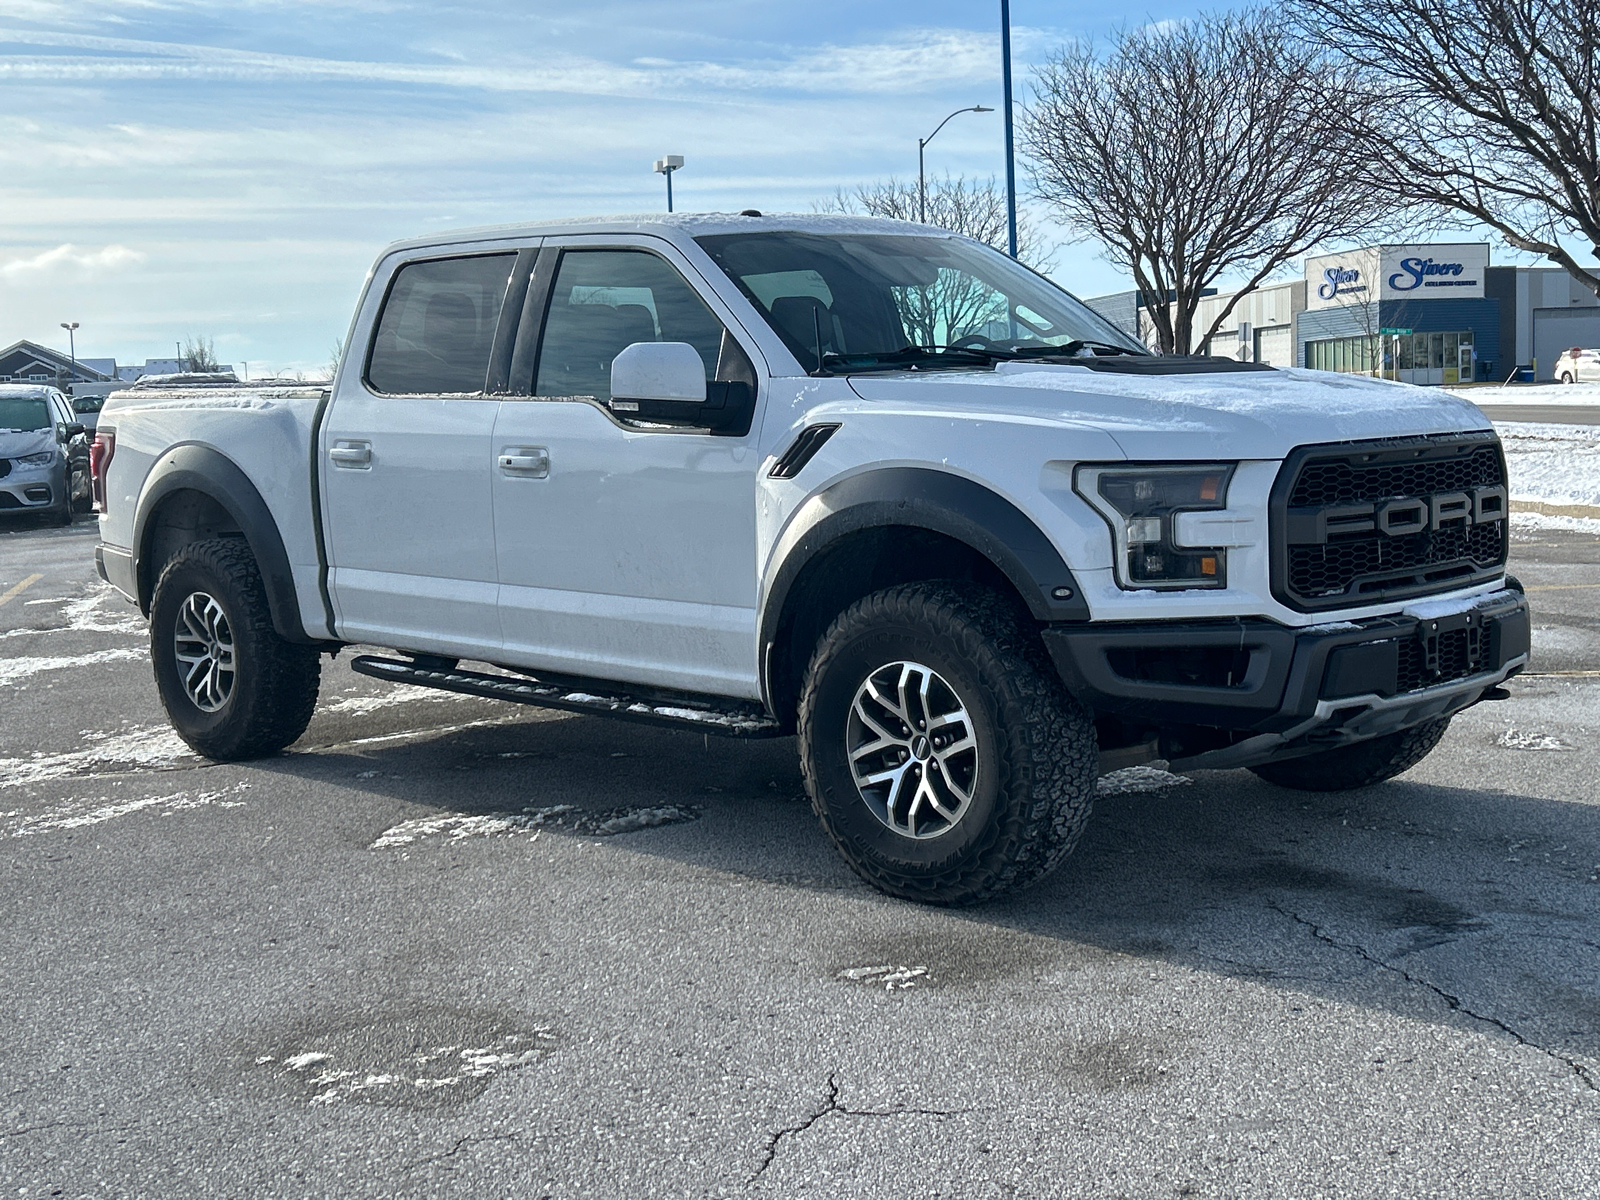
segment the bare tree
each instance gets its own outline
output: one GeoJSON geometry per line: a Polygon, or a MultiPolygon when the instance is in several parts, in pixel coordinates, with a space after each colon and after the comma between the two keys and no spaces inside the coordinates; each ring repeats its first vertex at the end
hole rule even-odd
{"type": "Polygon", "coordinates": [[[180,369],[200,373],[216,372],[219,368],[211,338],[201,335],[193,334],[185,337],[180,369]]]}
{"type": "Polygon", "coordinates": [[[1382,101],[1353,108],[1356,128],[1380,149],[1389,181],[1409,196],[1494,228],[1512,247],[1544,256],[1563,267],[1586,287],[1600,295],[1600,271],[1581,264],[1562,243],[1563,238],[1583,239],[1600,260],[1600,0],[1298,0],[1297,13],[1307,34],[1360,69],[1371,96],[1382,101]]]}
{"type": "MultiPolygon", "coordinates": [[[[938,280],[930,285],[895,289],[897,307],[907,333],[922,345],[939,345],[1008,318],[1005,298],[962,271],[940,270],[938,280]]],[[[1005,191],[993,178],[972,180],[948,176],[927,181],[927,224],[960,233],[1004,252],[1008,243],[1005,191]]],[[[820,212],[861,213],[917,223],[920,201],[916,183],[891,178],[846,191],[840,188],[831,199],[814,206],[820,212]]],[[[1018,212],[1018,257],[1038,269],[1047,269],[1049,257],[1026,214],[1018,212]]]]}
{"type": "MultiPolygon", "coordinates": [[[[993,178],[969,180],[964,176],[927,179],[927,224],[968,236],[1005,252],[1007,246],[1007,220],[1005,190],[993,178]]],[[[859,186],[852,191],[838,190],[832,198],[815,207],[819,212],[862,213],[917,223],[920,202],[916,182],[893,178],[859,186]]],[[[1018,258],[1039,270],[1047,268],[1052,255],[1049,247],[1043,244],[1027,211],[1018,210],[1018,258]]]]}
{"type": "Polygon", "coordinates": [[[331,381],[335,378],[344,354],[344,338],[339,337],[334,339],[329,348],[329,359],[324,369],[328,380],[331,381]]]}
{"type": "Polygon", "coordinates": [[[1089,42],[1069,43],[1039,70],[1021,136],[1037,193],[1070,229],[1103,245],[1108,260],[1129,270],[1146,304],[1161,352],[1186,354],[1222,329],[1235,304],[1222,305],[1207,329],[1195,329],[1195,315],[1205,289],[1225,273],[1245,278],[1241,296],[1315,245],[1373,235],[1393,216],[1397,201],[1354,164],[1371,150],[1335,112],[1365,98],[1325,53],[1297,40],[1280,16],[1261,10],[1123,30],[1113,35],[1105,55],[1089,42]]]}

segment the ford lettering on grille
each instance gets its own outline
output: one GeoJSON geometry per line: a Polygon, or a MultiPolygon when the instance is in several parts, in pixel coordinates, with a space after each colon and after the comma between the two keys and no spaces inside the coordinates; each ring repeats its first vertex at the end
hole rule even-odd
{"type": "Polygon", "coordinates": [[[1503,567],[1507,548],[1508,495],[1502,454],[1494,435],[1486,433],[1301,448],[1288,458],[1273,493],[1273,584],[1275,594],[1292,606],[1307,611],[1445,591],[1493,576],[1503,567]]]}

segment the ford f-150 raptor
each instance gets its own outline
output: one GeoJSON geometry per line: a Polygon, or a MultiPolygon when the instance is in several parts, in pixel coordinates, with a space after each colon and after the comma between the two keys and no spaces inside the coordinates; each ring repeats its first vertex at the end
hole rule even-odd
{"type": "Polygon", "coordinates": [[[276,752],[303,733],[317,700],[320,655],[360,643],[353,669],[383,679],[740,736],[797,735],[805,780],[822,826],[854,870],[887,893],[939,903],[970,903],[1040,878],[1068,854],[1085,825],[1099,770],[1164,759],[1175,769],[1248,768],[1279,786],[1320,790],[1365,787],[1406,770],[1436,746],[1454,713],[1489,698],[1528,661],[1531,625],[1521,587],[1507,575],[1508,484],[1500,441],[1476,407],[1441,392],[1383,381],[1198,357],[1155,356],[1049,281],[983,244],[926,227],[872,219],[744,213],[583,220],[476,230],[393,244],[371,270],[332,386],[169,385],[114,393],[101,414],[91,463],[101,524],[99,573],[149,614],[156,684],[175,728],[201,755],[232,760],[276,752]]]}

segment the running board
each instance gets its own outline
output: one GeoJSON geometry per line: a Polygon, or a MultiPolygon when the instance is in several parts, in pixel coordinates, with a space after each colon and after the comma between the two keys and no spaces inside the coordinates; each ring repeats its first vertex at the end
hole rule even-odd
{"type": "Polygon", "coordinates": [[[427,660],[410,662],[361,654],[349,663],[353,671],[370,677],[545,708],[606,716],[736,738],[766,738],[780,736],[779,724],[755,705],[741,705],[735,700],[705,701],[686,698],[676,703],[662,703],[608,690],[603,694],[529,678],[423,665],[427,660]]]}

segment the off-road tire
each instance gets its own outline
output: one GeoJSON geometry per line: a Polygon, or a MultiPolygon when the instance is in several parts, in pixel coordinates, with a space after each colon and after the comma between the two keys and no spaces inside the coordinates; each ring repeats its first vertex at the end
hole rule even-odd
{"type": "Polygon", "coordinates": [[[1276,785],[1297,790],[1323,792],[1350,790],[1373,785],[1399,775],[1417,764],[1435,748],[1448,728],[1451,718],[1443,717],[1388,735],[1314,754],[1250,768],[1261,778],[1276,785]]]}
{"type": "Polygon", "coordinates": [[[841,856],[864,880],[892,896],[939,905],[970,905],[1031,884],[1049,874],[1073,849],[1087,821],[1096,789],[1098,750],[1090,715],[1067,694],[1036,636],[1031,635],[1008,602],[990,590],[965,584],[924,583],[898,586],[861,599],[845,610],[822,636],[807,671],[799,704],[798,729],[803,775],[816,815],[841,856]],[[875,671],[902,660],[924,664],[943,677],[971,716],[979,748],[977,774],[966,814],[939,836],[916,839],[891,829],[866,804],[852,774],[846,728],[858,690],[875,671]]]}
{"type": "Polygon", "coordinates": [[[296,740],[305,731],[315,707],[321,675],[318,649],[286,642],[273,628],[263,578],[248,545],[240,539],[212,539],[184,545],[163,568],[152,599],[150,628],[153,669],[161,699],[175,730],[197,753],[216,761],[237,761],[273,754],[296,740]],[[233,679],[230,693],[217,711],[205,712],[186,691],[177,658],[174,636],[180,608],[197,592],[213,598],[222,610],[232,637],[233,679]]]}

